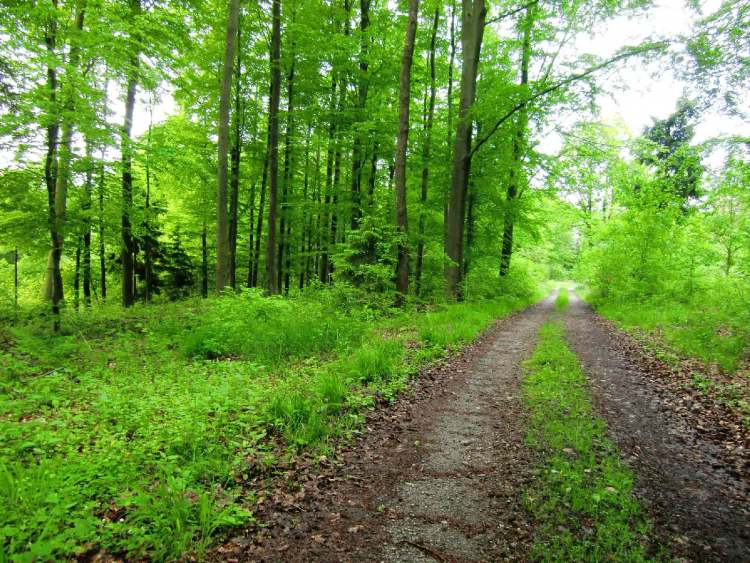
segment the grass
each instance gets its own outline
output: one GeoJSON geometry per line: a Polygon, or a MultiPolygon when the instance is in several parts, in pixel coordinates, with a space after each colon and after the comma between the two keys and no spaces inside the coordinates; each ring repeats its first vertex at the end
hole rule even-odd
{"type": "Polygon", "coordinates": [[[531,359],[525,363],[524,398],[530,414],[527,442],[543,453],[544,461],[533,484],[527,492],[526,503],[539,525],[532,554],[533,559],[547,561],[642,561],[648,559],[647,550],[650,525],[633,493],[633,474],[622,462],[616,446],[607,438],[605,422],[593,415],[585,378],[576,357],[564,343],[562,323],[552,321],[541,328],[539,344],[531,359]]]}
{"type": "Polygon", "coordinates": [[[595,300],[596,309],[603,315],[615,321],[626,330],[644,333],[653,341],[661,344],[663,354],[675,353],[682,356],[695,358],[708,366],[714,365],[730,374],[741,367],[748,357],[750,337],[750,317],[746,302],[732,299],[727,296],[723,298],[704,296],[704,299],[686,300],[659,298],[633,300],[595,300]]]}
{"type": "Polygon", "coordinates": [[[381,400],[392,400],[419,368],[473,339],[495,319],[527,305],[528,299],[509,298],[436,307],[424,313],[378,310],[331,289],[292,299],[265,298],[256,293],[167,304],[66,316],[62,336],[50,335],[44,318],[0,331],[0,561],[58,560],[102,551],[129,559],[173,560],[189,554],[199,557],[227,529],[252,522],[255,497],[251,479],[259,473],[272,475],[279,458],[307,450],[325,450],[333,438],[349,435],[361,425],[363,411],[381,400]]]}
{"type": "Polygon", "coordinates": [[[569,296],[568,287],[562,286],[558,289],[558,293],[555,302],[555,307],[557,311],[563,311],[567,308],[569,301],[569,296]]]}

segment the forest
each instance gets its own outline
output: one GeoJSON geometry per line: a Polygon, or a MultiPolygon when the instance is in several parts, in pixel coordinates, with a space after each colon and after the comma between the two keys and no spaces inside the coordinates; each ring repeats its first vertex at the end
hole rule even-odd
{"type": "Polygon", "coordinates": [[[0,562],[73,560],[392,561],[748,561],[750,553],[750,1],[734,0],[6,0],[0,4],[0,562]]]}

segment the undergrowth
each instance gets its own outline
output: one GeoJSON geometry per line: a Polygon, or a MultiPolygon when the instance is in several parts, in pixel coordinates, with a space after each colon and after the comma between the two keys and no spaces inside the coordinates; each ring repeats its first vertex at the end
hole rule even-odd
{"type": "Polygon", "coordinates": [[[539,524],[532,555],[533,559],[547,561],[646,561],[650,525],[637,500],[632,496],[633,474],[622,462],[616,446],[607,438],[605,422],[593,415],[585,378],[576,357],[565,344],[563,337],[564,330],[559,322],[549,322],[541,328],[539,344],[531,359],[525,363],[524,398],[530,414],[527,442],[543,453],[544,461],[533,484],[526,493],[525,503],[539,524]]]}
{"type": "Polygon", "coordinates": [[[425,312],[379,309],[335,293],[323,291],[293,299],[263,298],[257,292],[154,306],[137,306],[113,316],[114,309],[65,318],[65,333],[57,337],[42,329],[45,319],[2,329],[0,343],[0,560],[55,560],[102,552],[130,559],[171,560],[190,554],[199,557],[224,530],[253,521],[255,494],[250,482],[257,471],[274,473],[279,440],[291,455],[303,449],[325,450],[330,438],[346,435],[361,424],[364,410],[381,400],[392,400],[419,368],[473,339],[495,319],[527,304],[529,300],[514,297],[435,307],[425,312]]]}

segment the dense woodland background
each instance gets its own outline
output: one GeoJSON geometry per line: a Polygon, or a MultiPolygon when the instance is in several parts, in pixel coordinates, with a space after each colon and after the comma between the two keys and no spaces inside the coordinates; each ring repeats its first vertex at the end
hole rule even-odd
{"type": "Polygon", "coordinates": [[[214,1],[210,0],[11,0],[0,7],[0,285],[0,363],[3,412],[52,412],[73,438],[3,417],[6,501],[26,486],[76,497],[75,472],[110,472],[111,479],[73,503],[81,529],[64,525],[65,513],[43,516],[41,496],[6,522],[1,548],[12,554],[34,546],[40,558],[89,549],[80,542],[92,526],[105,527],[108,549],[166,557],[207,544],[215,529],[248,516],[210,494],[212,481],[233,469],[238,450],[247,453],[247,429],[280,428],[293,444],[314,442],[329,431],[321,419],[340,411],[318,410],[309,388],[333,405],[356,404],[344,382],[309,373],[282,393],[288,405],[253,387],[269,404],[238,413],[232,404],[251,393],[235,378],[314,355],[319,358],[360,345],[375,326],[380,339],[364,348],[359,372],[342,365],[337,373],[380,383],[379,393],[395,393],[389,374],[413,371],[390,364],[411,353],[386,338],[393,326],[442,348],[467,341],[498,314],[532,301],[545,280],[574,279],[586,285],[590,300],[606,315],[720,371],[734,372],[746,364],[750,319],[750,137],[718,137],[696,144],[693,131],[705,116],[719,112],[744,119],[750,67],[750,3],[727,0],[709,8],[694,2],[695,24],[689,36],[661,38],[623,48],[607,58],[568,49],[574,38],[619,15],[649,13],[649,1],[558,1],[410,0],[406,2],[331,0],[214,1]],[[691,85],[672,114],[631,135],[624,124],[598,121],[596,96],[622,85],[616,69],[648,61],[670,66],[691,85]],[[127,487],[131,513],[155,523],[170,497],[183,534],[124,532],[103,507],[143,464],[151,469],[127,487]],[[203,512],[168,495],[181,488],[200,491],[203,512]],[[539,142],[553,127],[564,139],[558,154],[543,153],[539,142]],[[76,421],[81,403],[99,411],[97,431],[76,421]],[[176,112],[160,122],[152,115],[161,98],[173,98],[176,112]],[[144,135],[131,134],[136,106],[151,117],[144,135]],[[243,440],[217,442],[215,433],[243,424],[243,440]],[[83,433],[102,457],[75,457],[83,433]],[[190,413],[173,414],[198,385],[201,389],[190,413]],[[161,491],[150,486],[157,473],[172,485],[161,491]],[[125,454],[134,436],[144,438],[133,454],[125,454]],[[97,433],[113,424],[108,445],[97,433]],[[30,460],[46,460],[31,478],[30,460]],[[55,521],[44,530],[33,518],[55,521]]]}

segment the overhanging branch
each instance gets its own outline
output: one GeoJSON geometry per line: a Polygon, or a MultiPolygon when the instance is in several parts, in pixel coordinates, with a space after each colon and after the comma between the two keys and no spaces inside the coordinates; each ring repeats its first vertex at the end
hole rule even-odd
{"type": "Polygon", "coordinates": [[[651,44],[635,49],[630,49],[620,53],[610,58],[579,73],[574,74],[536,92],[527,98],[517,103],[500,118],[495,123],[483,137],[477,141],[469,154],[470,158],[497,132],[501,125],[509,119],[517,112],[536,100],[561,88],[567,85],[582,79],[617,62],[652,51],[660,50],[666,47],[667,42],[660,42],[651,44]]]}

